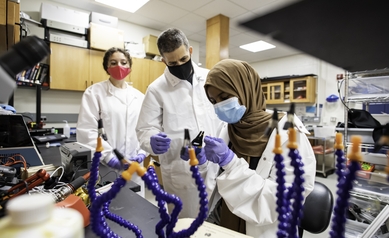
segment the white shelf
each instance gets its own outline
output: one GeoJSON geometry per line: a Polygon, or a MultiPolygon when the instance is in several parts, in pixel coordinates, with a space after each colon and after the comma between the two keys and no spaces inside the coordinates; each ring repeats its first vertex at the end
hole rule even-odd
{"type": "Polygon", "coordinates": [[[345,128],[335,128],[335,131],[337,131],[343,134],[343,135],[347,134],[346,142],[351,140],[351,136],[355,135],[360,136],[362,140],[361,143],[364,144],[374,144],[373,136],[372,136],[374,128],[347,128],[347,133],[345,133],[345,128]]]}
{"type": "Polygon", "coordinates": [[[348,102],[384,102],[389,100],[389,74],[384,76],[361,77],[353,78],[349,79],[347,91],[348,95],[348,102]]]}
{"type": "MultiPolygon", "coordinates": [[[[382,103],[389,102],[389,68],[378,70],[365,71],[346,73],[344,93],[346,105],[350,102],[362,102],[367,104],[372,103],[382,103]]],[[[350,191],[350,197],[370,203],[385,205],[389,204],[389,183],[387,179],[387,175],[383,172],[366,172],[362,171],[364,178],[357,176],[354,182],[352,191],[350,191]]],[[[345,128],[335,128],[344,135],[343,141],[347,149],[351,145],[350,140],[351,135],[357,135],[362,136],[361,149],[374,149],[374,142],[372,135],[374,128],[369,128],[365,129],[359,128],[348,128],[348,114],[345,106],[345,121],[344,119],[345,128]]],[[[379,214],[379,220],[375,225],[375,219],[372,224],[368,227],[364,223],[355,224],[346,228],[346,233],[354,231],[353,227],[364,228],[363,237],[371,237],[382,223],[388,219],[389,213],[387,208],[379,214]],[[369,232],[367,231],[369,227],[369,232]]],[[[378,167],[386,166],[388,162],[387,155],[378,153],[362,152],[362,161],[374,164],[378,167]]],[[[381,149],[388,150],[387,145],[381,149]]],[[[351,221],[349,222],[356,223],[351,221]]]]}

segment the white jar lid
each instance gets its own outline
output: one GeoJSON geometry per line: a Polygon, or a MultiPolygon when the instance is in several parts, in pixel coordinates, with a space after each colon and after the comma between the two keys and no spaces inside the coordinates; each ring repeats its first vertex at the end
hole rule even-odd
{"type": "Polygon", "coordinates": [[[7,205],[6,208],[11,220],[14,225],[27,225],[44,221],[48,220],[51,216],[53,212],[54,206],[54,201],[51,195],[45,194],[34,194],[32,195],[24,194],[10,200],[7,205]]]}

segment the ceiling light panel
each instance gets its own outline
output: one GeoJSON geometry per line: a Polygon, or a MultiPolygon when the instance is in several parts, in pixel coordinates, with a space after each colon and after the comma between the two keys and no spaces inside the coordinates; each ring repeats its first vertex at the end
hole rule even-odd
{"type": "Polygon", "coordinates": [[[242,45],[239,47],[248,51],[255,52],[257,52],[262,51],[270,49],[275,48],[275,46],[271,44],[261,40],[262,41],[258,41],[243,45],[242,45]]]}

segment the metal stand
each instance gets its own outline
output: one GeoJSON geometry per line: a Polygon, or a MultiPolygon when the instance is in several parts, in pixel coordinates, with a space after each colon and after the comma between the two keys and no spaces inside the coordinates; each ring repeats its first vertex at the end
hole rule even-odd
{"type": "Polygon", "coordinates": [[[332,145],[334,141],[334,137],[316,137],[312,136],[307,138],[311,141],[311,144],[313,147],[321,144],[323,149],[319,151],[314,149],[315,156],[317,161],[316,170],[317,173],[321,173],[326,178],[329,171],[335,170],[335,160],[333,146],[329,145],[327,149],[327,145],[330,140],[332,145]],[[326,166],[326,157],[331,154],[331,159],[333,160],[331,164],[333,166],[326,166]],[[321,160],[322,164],[320,166],[319,163],[321,160]]]}

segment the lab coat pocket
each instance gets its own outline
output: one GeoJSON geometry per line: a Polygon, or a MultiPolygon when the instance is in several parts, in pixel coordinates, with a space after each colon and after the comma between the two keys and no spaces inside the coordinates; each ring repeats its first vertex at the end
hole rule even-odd
{"type": "Polygon", "coordinates": [[[256,171],[263,179],[267,179],[269,176],[270,175],[273,164],[272,160],[269,159],[265,157],[262,157],[258,163],[256,171]]]}
{"type": "Polygon", "coordinates": [[[177,160],[172,163],[171,178],[173,187],[180,189],[194,188],[195,187],[195,183],[193,178],[192,177],[192,173],[190,170],[189,162],[181,160],[177,160]]]}

